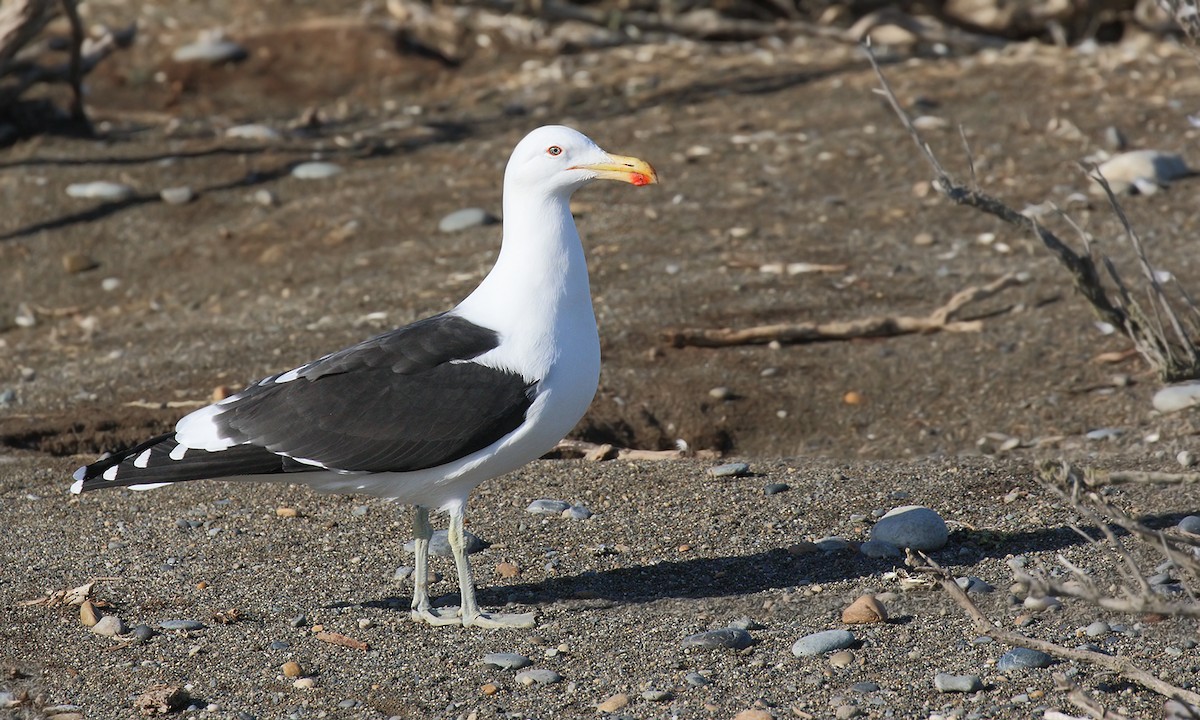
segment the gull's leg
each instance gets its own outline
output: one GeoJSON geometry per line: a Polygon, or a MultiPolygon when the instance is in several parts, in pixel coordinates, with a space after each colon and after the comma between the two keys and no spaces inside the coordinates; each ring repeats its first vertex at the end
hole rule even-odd
{"type": "Polygon", "coordinates": [[[443,625],[460,624],[462,620],[458,617],[457,608],[431,608],[428,591],[428,559],[430,539],[432,535],[432,528],[429,521],[429,509],[418,505],[414,509],[413,527],[415,544],[415,566],[411,616],[414,621],[426,622],[432,625],[443,625]]]}
{"type": "Polygon", "coordinates": [[[451,507],[448,534],[448,539],[453,552],[459,581],[461,602],[461,621],[464,626],[472,626],[488,628],[531,628],[535,626],[535,617],[533,613],[515,614],[481,613],[476,599],[473,576],[465,549],[464,525],[465,502],[451,507]]]}

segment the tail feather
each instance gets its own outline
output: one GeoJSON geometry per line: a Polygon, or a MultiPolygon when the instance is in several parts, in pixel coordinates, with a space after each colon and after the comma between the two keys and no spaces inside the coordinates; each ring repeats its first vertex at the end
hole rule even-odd
{"type": "Polygon", "coordinates": [[[150,439],[130,449],[120,451],[75,471],[71,491],[77,493],[110,487],[129,486],[154,486],[192,480],[318,470],[313,467],[274,453],[262,447],[248,444],[235,446],[219,451],[211,451],[182,447],[176,440],[173,432],[150,439]]]}

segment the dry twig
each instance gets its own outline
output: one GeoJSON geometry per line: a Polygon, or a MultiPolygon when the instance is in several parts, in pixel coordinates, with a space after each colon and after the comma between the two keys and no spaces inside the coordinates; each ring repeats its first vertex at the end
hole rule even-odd
{"type": "Polygon", "coordinates": [[[914,570],[933,575],[944,589],[971,618],[977,630],[988,637],[1014,647],[1024,647],[1040,651],[1059,658],[1088,664],[1104,668],[1165,697],[1189,704],[1200,706],[1200,694],[1170,684],[1125,658],[1082,649],[1070,648],[999,627],[988,618],[959,586],[952,575],[924,553],[914,553],[910,551],[908,563],[914,570]]]}
{"type": "Polygon", "coordinates": [[[664,339],[674,347],[694,346],[717,347],[752,344],[764,344],[776,341],[782,343],[800,343],[875,337],[884,337],[941,331],[952,332],[979,332],[982,328],[982,319],[960,320],[955,319],[967,305],[989,298],[1008,288],[1026,283],[1029,277],[1022,273],[1010,273],[984,286],[973,286],[957,292],[947,303],[925,316],[880,316],[847,321],[814,322],[757,326],[742,329],[726,328],[709,329],[701,328],[688,328],[664,331],[664,339]]]}
{"type": "MultiPolygon", "coordinates": [[[[878,92],[885,97],[934,172],[933,187],[957,204],[973,208],[1033,234],[1052,253],[1069,272],[1076,288],[1091,305],[1101,320],[1124,330],[1143,356],[1158,372],[1163,381],[1170,382],[1200,377],[1200,357],[1190,337],[1167,302],[1159,282],[1115,197],[1102,178],[1098,178],[1139,257],[1141,268],[1151,289],[1155,319],[1161,310],[1174,330],[1175,342],[1164,332],[1135,301],[1110,260],[1102,259],[1109,276],[1117,287],[1118,297],[1112,298],[1104,287],[1092,250],[1084,235],[1085,252],[1080,254],[1035,220],[1018,212],[999,200],[979,190],[959,184],[948,174],[900,104],[869,47],[864,45],[864,50],[881,84],[878,92]]],[[[1194,316],[1200,316],[1189,296],[1181,290],[1185,304],[1191,306],[1194,316]]],[[[1199,320],[1190,328],[1193,333],[1200,325],[1199,320]]]]}
{"type": "Polygon", "coordinates": [[[719,453],[711,450],[701,450],[695,451],[688,449],[664,450],[649,450],[625,448],[605,443],[600,444],[577,440],[565,439],[557,444],[553,451],[563,455],[579,457],[592,461],[601,461],[613,459],[634,460],[675,460],[687,458],[715,459],[720,457],[719,453]]]}

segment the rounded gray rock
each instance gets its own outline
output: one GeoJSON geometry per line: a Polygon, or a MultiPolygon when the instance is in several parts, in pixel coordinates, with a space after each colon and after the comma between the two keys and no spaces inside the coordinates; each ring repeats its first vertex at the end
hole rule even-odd
{"type": "Polygon", "coordinates": [[[526,508],[526,512],[533,514],[559,515],[571,507],[570,503],[561,500],[553,499],[537,499],[530,503],[526,508]]]}
{"type": "Polygon", "coordinates": [[[910,548],[916,550],[936,550],[944,547],[948,539],[948,529],[945,522],[937,512],[922,506],[909,505],[895,508],[887,513],[871,528],[870,540],[886,542],[901,548],[910,548]]]}
{"type": "Polygon", "coordinates": [[[818,632],[802,637],[794,643],[791,649],[793,654],[799,657],[807,657],[819,655],[851,647],[856,641],[855,637],[850,631],[837,629],[818,632]]]}
{"type": "Polygon", "coordinates": [[[106,615],[98,620],[90,629],[95,634],[107,637],[112,637],[127,633],[128,629],[120,618],[114,615],[106,615]]]}
{"type": "Polygon", "coordinates": [[[516,675],[516,681],[524,685],[546,685],[556,683],[562,680],[562,676],[552,670],[537,668],[524,670],[516,675]]]}
{"type": "Polygon", "coordinates": [[[74,183],[67,186],[66,191],[67,195],[74,198],[103,200],[113,202],[123,201],[133,197],[135,190],[127,184],[107,181],[93,181],[95,182],[74,183]]]}
{"type": "Polygon", "coordinates": [[[326,179],[337,175],[343,172],[342,167],[334,163],[319,161],[312,161],[299,164],[292,169],[291,174],[295,179],[310,180],[326,179]]]}
{"type": "Polygon", "coordinates": [[[956,577],[956,584],[969,594],[985,594],[993,592],[996,588],[980,578],[974,576],[956,577]]]}
{"type": "Polygon", "coordinates": [[[698,648],[709,649],[724,648],[739,650],[749,647],[753,642],[752,636],[745,629],[726,628],[693,634],[684,639],[680,645],[684,648],[698,648]]]}
{"type": "Polygon", "coordinates": [[[734,477],[741,477],[747,475],[750,471],[750,467],[747,463],[735,462],[712,467],[706,471],[707,476],[715,478],[734,477]]]}
{"type": "Polygon", "coordinates": [[[202,629],[206,627],[201,621],[182,619],[180,620],[166,620],[159,623],[160,627],[166,630],[179,631],[192,631],[202,629]]]}
{"type": "MultiPolygon", "coordinates": [[[[429,551],[432,555],[444,557],[451,557],[453,553],[448,540],[447,530],[436,530],[430,539],[429,551]]],[[[483,540],[469,531],[464,531],[464,538],[467,554],[473,554],[483,551],[491,544],[483,540]]],[[[415,552],[415,540],[410,540],[404,546],[405,552],[415,552]]]]}
{"type": "Polygon", "coordinates": [[[593,514],[588,508],[582,505],[574,505],[561,512],[564,518],[575,520],[586,520],[591,518],[593,514]]]}
{"type": "Polygon", "coordinates": [[[163,188],[159,194],[161,199],[166,203],[170,205],[183,205],[192,201],[196,196],[194,191],[189,186],[178,186],[180,187],[163,188]]]}
{"type": "Polygon", "coordinates": [[[865,556],[876,559],[895,558],[903,559],[905,555],[901,549],[890,543],[877,540],[869,540],[859,545],[859,551],[865,556]]]}
{"type": "Polygon", "coordinates": [[[244,59],[247,55],[246,49],[241,45],[230,40],[212,37],[207,37],[193,43],[179,47],[172,54],[172,59],[176,62],[205,62],[215,64],[244,59]]]}
{"type": "Polygon", "coordinates": [[[1178,529],[1186,533],[1194,535],[1200,535],[1200,516],[1190,515],[1183,518],[1178,525],[1178,529]]]}
{"type": "Polygon", "coordinates": [[[1087,626],[1084,631],[1087,636],[1094,638],[1104,636],[1111,632],[1110,626],[1105,621],[1095,621],[1087,626]]]}
{"type": "Polygon", "coordinates": [[[132,629],[132,633],[139,642],[147,642],[151,640],[155,634],[155,631],[149,625],[143,624],[139,624],[132,629]]]}
{"type": "Polygon", "coordinates": [[[983,689],[982,681],[979,676],[970,674],[958,675],[943,672],[936,675],[934,681],[935,688],[941,693],[958,692],[965,693],[978,691],[983,689]]]}
{"type": "Polygon", "coordinates": [[[850,546],[849,542],[843,538],[835,536],[829,536],[814,541],[814,545],[820,550],[824,552],[840,552],[848,549],[850,546]]]}
{"type": "Polygon", "coordinates": [[[1045,653],[1027,648],[1015,648],[1001,655],[996,664],[997,671],[1006,672],[1019,669],[1036,668],[1045,668],[1050,666],[1054,661],[1053,657],[1045,653]]]}
{"type": "Polygon", "coordinates": [[[483,664],[505,670],[518,670],[532,665],[532,661],[528,657],[515,653],[498,652],[486,654],[483,658],[483,664]]]}
{"type": "Polygon", "coordinates": [[[461,209],[448,214],[439,221],[438,230],[444,233],[451,233],[463,231],[472,228],[487,225],[495,222],[496,218],[484,209],[475,207],[461,209]]]}

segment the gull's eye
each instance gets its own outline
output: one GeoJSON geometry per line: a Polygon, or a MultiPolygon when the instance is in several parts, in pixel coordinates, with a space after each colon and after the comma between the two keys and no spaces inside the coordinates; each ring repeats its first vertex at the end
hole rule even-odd
{"type": "Polygon", "coordinates": [[[558,156],[562,154],[564,150],[559,146],[555,145],[549,147],[546,151],[548,155],[553,156],[558,156]]]}

